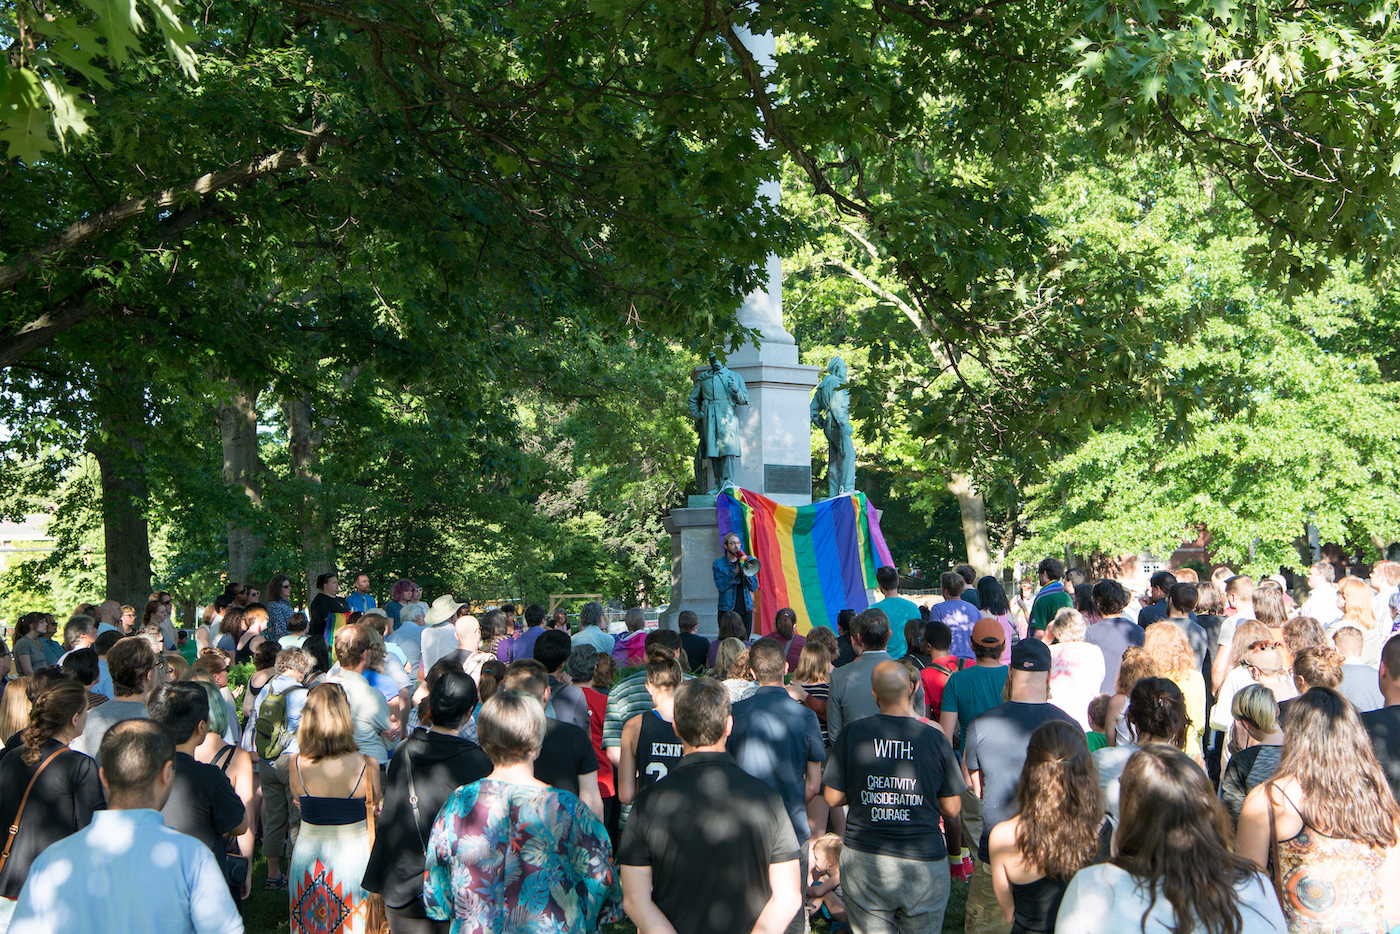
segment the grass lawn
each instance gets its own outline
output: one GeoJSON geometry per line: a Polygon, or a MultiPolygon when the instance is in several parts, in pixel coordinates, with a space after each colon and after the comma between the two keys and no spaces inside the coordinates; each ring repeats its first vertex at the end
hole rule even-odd
{"type": "MultiPolygon", "coordinates": [[[[247,934],[289,934],[289,897],[286,891],[266,892],[262,887],[266,879],[266,862],[259,847],[255,852],[253,864],[253,886],[250,898],[244,905],[243,914],[247,934]]],[[[943,929],[944,934],[961,934],[963,927],[964,904],[968,885],[954,879],[943,929]]],[[[635,934],[635,927],[629,920],[604,929],[603,934],[635,934]]],[[[826,922],[818,921],[812,925],[813,934],[829,934],[826,922]]]]}

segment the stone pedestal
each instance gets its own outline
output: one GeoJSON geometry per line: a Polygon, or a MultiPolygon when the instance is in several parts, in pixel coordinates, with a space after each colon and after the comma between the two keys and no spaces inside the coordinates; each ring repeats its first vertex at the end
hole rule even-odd
{"type": "Polygon", "coordinates": [[[677,629],[679,613],[688,610],[696,612],[699,618],[699,633],[712,639],[717,632],[717,593],[713,581],[712,562],[722,554],[714,497],[692,496],[686,508],[674,509],[662,522],[671,537],[672,588],[670,606],[659,618],[660,628],[677,629]]]}

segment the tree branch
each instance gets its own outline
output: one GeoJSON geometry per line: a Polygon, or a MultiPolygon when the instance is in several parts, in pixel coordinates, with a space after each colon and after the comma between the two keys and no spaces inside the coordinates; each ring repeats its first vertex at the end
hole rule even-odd
{"type": "Polygon", "coordinates": [[[204,196],[226,188],[316,163],[323,142],[335,142],[326,134],[327,124],[318,124],[306,145],[300,150],[287,149],[251,160],[216,173],[209,173],[184,184],[141,196],[130,198],[103,211],[74,222],[34,250],[19,256],[0,268],[0,292],[8,290],[28,276],[44,258],[71,248],[97,235],[120,228],[133,219],[171,206],[189,195],[204,196]]]}
{"type": "Polygon", "coordinates": [[[7,368],[31,352],[49,343],[59,333],[101,312],[98,304],[88,297],[79,297],[44,313],[21,327],[10,336],[0,339],[0,369],[7,368]]]}

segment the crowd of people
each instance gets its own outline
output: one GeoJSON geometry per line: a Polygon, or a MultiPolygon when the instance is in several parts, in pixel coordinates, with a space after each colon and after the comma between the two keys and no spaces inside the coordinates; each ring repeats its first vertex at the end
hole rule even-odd
{"type": "Polygon", "coordinates": [[[187,632],[174,629],[169,594],[154,593],[141,614],[114,601],[79,607],[59,631],[50,613],[21,618],[0,704],[0,828],[0,931],[240,931],[257,840],[267,860],[266,889],[285,893],[293,933],[591,931],[626,914],[642,933],[802,932],[813,919],[861,934],[942,932],[953,879],[967,880],[966,932],[1387,932],[1400,920],[1400,636],[1395,635],[1400,564],[1309,568],[1307,593],[1220,569],[1206,582],[1187,569],[1154,574],[1143,597],[1048,558],[1016,596],[965,565],[942,575],[936,603],[903,597],[894,568],[879,569],[880,601],[802,634],[794,611],[781,608],[761,638],[732,609],[721,612],[713,641],[685,611],[676,630],[652,628],[635,608],[609,633],[601,604],[584,604],[576,621],[534,605],[475,611],[449,594],[426,604],[413,581],[398,581],[380,608],[363,574],[342,597],[337,575],[323,575],[305,614],[290,605],[290,580],[279,574],[264,590],[232,583],[187,632]],[[230,686],[231,668],[252,667],[245,684],[230,686]]]}

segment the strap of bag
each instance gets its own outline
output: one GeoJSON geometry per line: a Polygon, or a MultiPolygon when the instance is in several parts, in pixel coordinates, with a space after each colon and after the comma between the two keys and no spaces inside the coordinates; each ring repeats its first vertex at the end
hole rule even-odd
{"type": "Polygon", "coordinates": [[[1280,907],[1287,917],[1287,909],[1283,894],[1283,883],[1278,841],[1276,831],[1276,822],[1273,797],[1275,784],[1271,781],[1266,784],[1266,801],[1268,817],[1268,831],[1270,847],[1270,857],[1272,864],[1272,880],[1280,907]]]}
{"type": "Polygon", "coordinates": [[[3,852],[0,852],[0,873],[3,873],[3,869],[7,862],[22,819],[28,798],[39,777],[48,765],[58,756],[68,749],[62,748],[49,755],[40,765],[28,784],[22,798],[14,820],[9,828],[3,852]]]}
{"type": "Polygon", "coordinates": [[[226,773],[234,755],[237,747],[230,745],[226,745],[214,758],[214,762],[222,771],[226,773]],[[221,765],[218,761],[220,755],[225,755],[221,765]]]}
{"type": "Polygon", "coordinates": [[[427,843],[422,831],[419,798],[417,794],[413,776],[412,762],[406,744],[403,749],[402,754],[405,764],[405,770],[408,783],[409,799],[413,815],[413,823],[425,855],[427,850],[427,843]]]}

